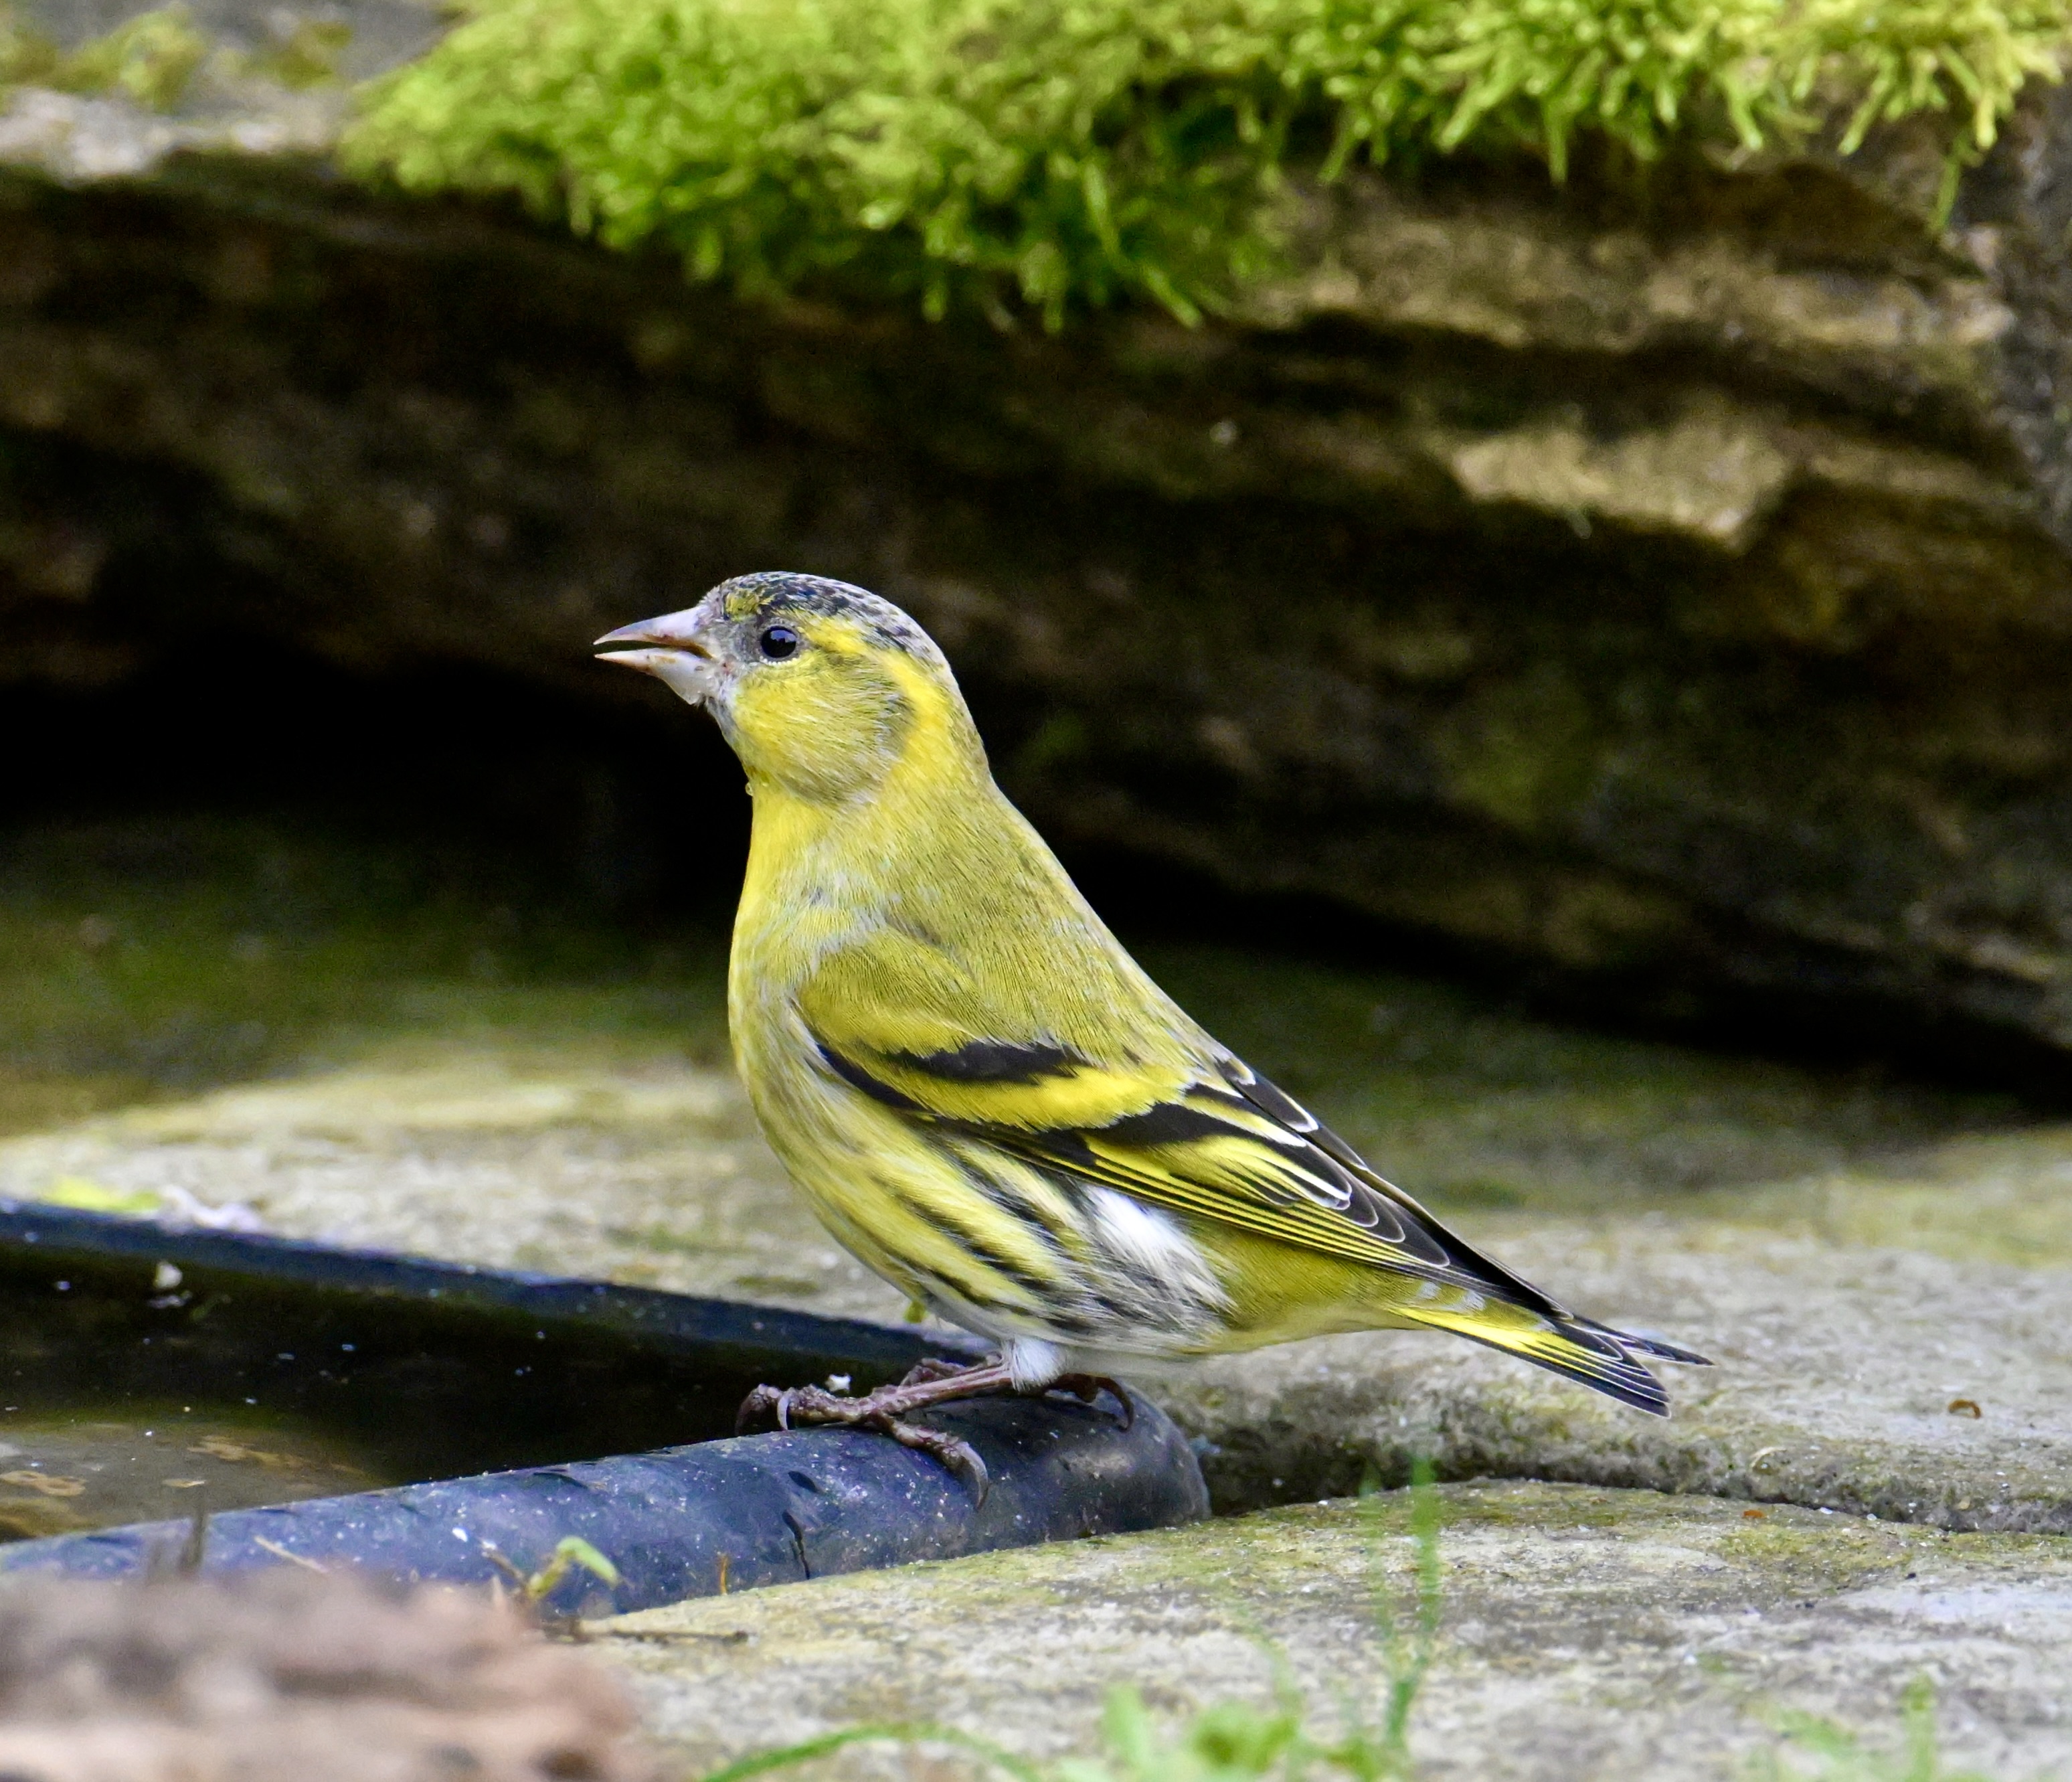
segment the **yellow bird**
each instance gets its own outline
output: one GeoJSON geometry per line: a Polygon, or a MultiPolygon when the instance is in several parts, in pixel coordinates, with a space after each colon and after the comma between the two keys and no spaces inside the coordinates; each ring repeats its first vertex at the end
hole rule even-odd
{"type": "Polygon", "coordinates": [[[1149,977],[1101,922],[1038,834],[995,785],[980,740],[943,652],[905,612],[860,587],[777,572],[730,579],[690,609],[615,630],[598,647],[712,713],[747,773],[753,836],[732,946],[728,1005],[736,1063],[768,1142],[838,1242],[917,1303],[999,1344],[996,1360],[959,1370],[940,1364],[866,1396],[762,1389],[743,1414],[877,1427],[984,1480],[964,1444],[908,1419],[950,1398],[1063,1385],[1087,1397],[1129,1362],[1234,1352],[1327,1333],[1391,1327],[1448,1331],[1535,1362],[1647,1412],[1666,1414],[1664,1392],[1640,1358],[1699,1364],[1704,1357],[1574,1315],[1452,1233],[1301,1106],[1215,1040],[1149,977]]]}

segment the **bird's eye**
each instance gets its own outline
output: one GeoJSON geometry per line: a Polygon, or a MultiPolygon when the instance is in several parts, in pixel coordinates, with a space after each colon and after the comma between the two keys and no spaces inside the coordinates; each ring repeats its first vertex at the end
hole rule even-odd
{"type": "Polygon", "coordinates": [[[765,657],[773,660],[782,660],[793,656],[800,648],[800,640],[798,633],[787,625],[773,625],[762,633],[758,641],[761,652],[765,657]]]}

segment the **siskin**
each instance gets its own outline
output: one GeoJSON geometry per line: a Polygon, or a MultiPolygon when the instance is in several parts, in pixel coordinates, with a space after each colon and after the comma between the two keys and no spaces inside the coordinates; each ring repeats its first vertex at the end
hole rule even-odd
{"type": "Polygon", "coordinates": [[[726,581],[693,608],[611,632],[605,658],[650,674],[713,715],[748,774],[753,834],[732,948],[728,1005],[736,1060],[767,1138],[834,1237],[917,1303],[1000,1344],[995,1360],[958,1370],[940,1363],[865,1397],[761,1389],[743,1415],[870,1426],[936,1454],[984,1485],[975,1454],[954,1438],[907,1421],[923,1406],[982,1393],[1112,1385],[1098,1370],[1374,1327],[1429,1327],[1489,1344],[1659,1414],[1666,1397],[1640,1357],[1699,1364],[1703,1357],[1573,1315],[1453,1235],[1306,1110],[1219,1043],[1148,977],[1087,904],[1041,837],[995,786],[980,739],[943,652],[903,611],[857,586],[775,572],[726,581]]]}

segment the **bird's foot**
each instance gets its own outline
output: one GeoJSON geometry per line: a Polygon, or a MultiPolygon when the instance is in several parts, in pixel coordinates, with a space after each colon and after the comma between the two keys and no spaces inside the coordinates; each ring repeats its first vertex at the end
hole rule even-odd
{"type": "Polygon", "coordinates": [[[976,1451],[961,1438],[911,1421],[912,1413],[950,1401],[1014,1390],[1006,1367],[997,1360],[964,1366],[930,1359],[918,1364],[898,1383],[854,1397],[816,1387],[786,1389],[761,1385],[744,1400],[737,1419],[737,1431],[771,1420],[781,1429],[818,1426],[850,1426],[884,1434],[906,1447],[931,1455],[969,1486],[980,1504],[990,1490],[988,1472],[976,1451]]]}
{"type": "Polygon", "coordinates": [[[761,1385],[744,1400],[737,1419],[737,1432],[763,1421],[775,1421],[779,1428],[819,1424],[862,1426],[885,1418],[900,1418],[943,1403],[1014,1390],[1014,1385],[1005,1365],[996,1359],[969,1366],[928,1359],[916,1365],[900,1382],[856,1397],[817,1387],[783,1389],[761,1385]]]}
{"type": "Polygon", "coordinates": [[[886,1388],[861,1397],[849,1397],[815,1387],[786,1389],[765,1385],[758,1387],[744,1401],[736,1425],[738,1430],[768,1418],[782,1429],[820,1426],[853,1427],[886,1435],[906,1447],[931,1455],[972,1491],[976,1503],[982,1505],[989,1491],[989,1475],[981,1457],[967,1441],[950,1433],[926,1426],[885,1408],[885,1401],[901,1388],[886,1388]]]}
{"type": "Polygon", "coordinates": [[[1069,1373],[1038,1389],[1018,1388],[1005,1364],[997,1357],[977,1364],[961,1364],[932,1356],[919,1363],[897,1384],[854,1397],[816,1387],[784,1389],[760,1385],[743,1401],[737,1418],[737,1434],[765,1422],[782,1428],[833,1426],[863,1429],[888,1435],[901,1444],[933,1456],[971,1488],[981,1504],[990,1487],[987,1470],[976,1450],[961,1438],[911,1421],[913,1413],[948,1402],[1006,1393],[1063,1391],[1091,1405],[1104,1390],[1114,1396],[1124,1430],[1134,1422],[1134,1403],[1120,1383],[1106,1376],[1069,1373]]]}

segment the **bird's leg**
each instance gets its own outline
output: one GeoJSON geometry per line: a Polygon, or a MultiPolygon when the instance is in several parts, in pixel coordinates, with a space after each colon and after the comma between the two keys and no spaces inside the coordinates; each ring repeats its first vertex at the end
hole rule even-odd
{"type": "Polygon", "coordinates": [[[918,1362],[902,1378],[900,1383],[902,1386],[952,1378],[964,1372],[972,1364],[960,1364],[940,1356],[927,1356],[918,1362]]]}

